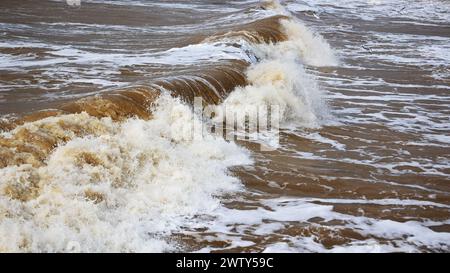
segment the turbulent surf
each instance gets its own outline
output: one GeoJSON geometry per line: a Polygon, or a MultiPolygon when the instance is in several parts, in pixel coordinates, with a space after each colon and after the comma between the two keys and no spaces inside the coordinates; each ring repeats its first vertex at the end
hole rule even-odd
{"type": "Polygon", "coordinates": [[[363,1],[259,1],[81,1],[81,6],[70,6],[64,1],[5,1],[0,4],[0,252],[127,252],[216,251],[317,252],[376,251],[450,251],[449,132],[449,63],[448,2],[428,3],[429,18],[422,18],[414,4],[393,15],[401,0],[378,3],[363,1]],[[267,134],[256,140],[239,136],[260,125],[251,123],[262,115],[254,109],[278,112],[269,114],[278,137],[267,134]],[[196,110],[198,99],[214,113],[207,115],[196,110]],[[228,111],[242,117],[231,126],[227,126],[228,111]]]}

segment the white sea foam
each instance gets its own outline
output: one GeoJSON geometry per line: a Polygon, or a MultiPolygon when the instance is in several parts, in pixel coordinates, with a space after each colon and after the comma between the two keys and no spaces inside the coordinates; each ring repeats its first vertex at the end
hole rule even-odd
{"type": "MultiPolygon", "coordinates": [[[[247,60],[248,56],[236,47],[226,45],[222,43],[201,43],[178,48],[173,48],[163,52],[151,53],[128,54],[121,52],[108,53],[94,52],[75,48],[70,46],[49,48],[47,52],[53,54],[52,58],[42,59],[30,58],[29,56],[21,57],[6,55],[1,57],[6,59],[0,64],[0,68],[7,69],[13,69],[18,66],[25,68],[51,65],[56,64],[74,65],[93,64],[97,64],[103,66],[108,65],[116,68],[128,65],[161,64],[180,65],[184,64],[188,65],[208,61],[216,61],[226,59],[242,59],[247,60]]],[[[18,46],[10,46],[8,45],[3,47],[13,48],[18,46]]],[[[30,46],[35,44],[30,43],[30,46]]],[[[113,69],[114,73],[117,70],[113,69]]]]}
{"type": "Polygon", "coordinates": [[[192,123],[200,120],[194,119],[190,108],[171,98],[164,96],[158,102],[153,119],[149,121],[131,119],[121,124],[115,123],[106,118],[99,120],[84,114],[48,118],[37,122],[24,125],[31,130],[40,124],[45,124],[49,127],[63,119],[95,123],[101,131],[98,135],[76,138],[56,148],[43,167],[36,168],[26,165],[5,168],[0,170],[1,183],[0,206],[0,251],[6,251],[144,251],[165,251],[174,249],[177,245],[162,238],[181,226],[188,226],[194,215],[212,212],[220,206],[218,195],[234,192],[241,189],[238,179],[228,175],[227,169],[231,166],[250,163],[247,153],[236,145],[210,135],[201,140],[192,140],[192,123]],[[23,195],[26,201],[11,198],[11,190],[23,195]]]}
{"type": "MultiPolygon", "coordinates": [[[[218,233],[216,240],[230,239],[245,233],[256,233],[261,236],[279,234],[283,236],[284,242],[279,242],[267,245],[265,252],[405,252],[419,252],[421,247],[426,246],[449,251],[450,245],[450,233],[436,232],[429,228],[435,222],[420,222],[416,221],[398,222],[390,220],[380,220],[362,216],[355,216],[334,212],[333,206],[311,203],[318,200],[306,198],[279,198],[260,201],[266,208],[260,206],[256,209],[246,210],[241,210],[222,208],[214,212],[216,219],[210,225],[210,230],[218,233]],[[297,223],[303,223],[315,226],[308,220],[319,217],[323,221],[338,221],[343,223],[333,226],[334,233],[341,229],[349,228],[360,234],[369,238],[362,240],[354,240],[347,243],[328,248],[318,241],[315,235],[287,235],[280,232],[288,226],[297,223]],[[372,239],[371,236],[387,239],[385,242],[372,239]]],[[[336,203],[370,203],[382,205],[416,206],[435,205],[449,207],[443,204],[427,204],[433,202],[427,202],[412,200],[398,200],[394,199],[373,201],[361,200],[319,199],[323,202],[336,203]]],[[[215,248],[208,247],[199,251],[202,252],[209,251],[215,248]]],[[[251,241],[242,242],[253,245],[251,241]]]]}
{"type": "MultiPolygon", "coordinates": [[[[321,92],[314,80],[305,73],[301,64],[292,60],[287,60],[273,59],[271,60],[263,61],[253,66],[248,70],[247,77],[250,84],[244,87],[239,87],[233,91],[221,106],[236,113],[242,114],[250,111],[252,107],[258,106],[261,110],[270,105],[276,105],[280,108],[280,123],[294,122],[306,127],[318,127],[323,114],[327,109],[321,98],[321,92]]],[[[222,116],[218,115],[215,119],[222,121],[222,116]]]]}
{"type": "MultiPolygon", "coordinates": [[[[419,0],[415,1],[403,0],[342,0],[338,1],[332,0],[324,0],[308,1],[300,0],[304,5],[308,6],[312,9],[318,9],[323,8],[328,13],[338,14],[341,16],[347,16],[353,18],[358,18],[370,21],[388,17],[395,18],[409,19],[409,21],[414,20],[419,23],[423,21],[435,23],[434,25],[441,23],[447,23],[450,18],[449,16],[450,6],[447,0],[419,0]],[[342,9],[347,10],[343,15],[342,9]]],[[[295,4],[293,9],[295,12],[295,4]]]]}
{"type": "Polygon", "coordinates": [[[339,64],[338,59],[333,50],[323,37],[321,35],[309,28],[302,22],[291,15],[289,11],[276,0],[269,0],[267,5],[273,13],[290,17],[290,20],[282,20],[282,25],[284,33],[288,36],[288,40],[276,44],[264,45],[260,46],[261,53],[267,55],[272,58],[274,57],[283,58],[295,58],[299,57],[304,64],[315,66],[335,66],[339,64]]]}
{"type": "MultiPolygon", "coordinates": [[[[246,74],[249,84],[243,87],[238,87],[231,93],[220,107],[242,115],[249,113],[256,107],[263,109],[275,105],[279,107],[279,119],[282,125],[292,123],[304,127],[318,127],[329,117],[328,108],[323,98],[322,91],[314,77],[306,72],[303,64],[315,66],[332,66],[338,63],[333,51],[323,38],[312,32],[299,21],[282,19],[283,30],[289,39],[275,44],[265,44],[251,45],[254,54],[260,61],[251,65],[246,74]]],[[[216,121],[222,121],[224,110],[217,110],[216,121]]],[[[279,9],[278,2],[272,2],[274,10],[279,9]]]]}

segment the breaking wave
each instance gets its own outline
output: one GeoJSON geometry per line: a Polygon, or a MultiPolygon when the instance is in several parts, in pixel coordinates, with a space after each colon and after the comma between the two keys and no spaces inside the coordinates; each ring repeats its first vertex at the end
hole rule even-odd
{"type": "Polygon", "coordinates": [[[238,112],[245,112],[245,108],[251,105],[261,106],[280,105],[282,122],[295,122],[307,127],[318,127],[328,112],[315,79],[305,72],[304,66],[332,66],[338,63],[329,45],[300,22],[290,18],[276,1],[264,6],[274,15],[225,33],[220,33],[203,41],[216,47],[231,47],[239,49],[235,59],[203,69],[191,75],[182,75],[156,80],[150,84],[103,93],[64,104],[59,108],[32,113],[14,121],[4,122],[5,131],[0,134],[0,251],[112,251],[149,252],[172,251],[180,247],[170,235],[179,228],[195,224],[196,215],[207,214],[220,207],[220,196],[243,190],[239,180],[229,173],[229,167],[252,163],[249,151],[209,133],[199,141],[192,137],[194,123],[200,126],[201,119],[193,113],[191,105],[195,97],[200,97],[209,104],[229,107],[238,112]]]}

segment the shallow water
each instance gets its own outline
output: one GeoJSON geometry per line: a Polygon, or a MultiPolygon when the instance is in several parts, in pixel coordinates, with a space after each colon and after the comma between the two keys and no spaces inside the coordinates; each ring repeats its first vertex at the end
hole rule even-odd
{"type": "Polygon", "coordinates": [[[79,7],[70,7],[63,1],[1,1],[0,6],[0,107],[2,134],[0,138],[0,251],[156,251],[375,252],[406,251],[448,252],[450,245],[450,142],[449,97],[450,85],[450,3],[446,1],[365,1],[361,0],[321,1],[276,1],[83,1],[79,7]],[[253,106],[278,105],[282,111],[280,118],[280,143],[271,151],[261,151],[259,144],[251,141],[226,141],[216,134],[207,134],[201,139],[192,139],[192,126],[201,126],[201,118],[192,113],[191,105],[195,96],[201,96],[208,103],[226,107],[241,113],[253,106]]]}

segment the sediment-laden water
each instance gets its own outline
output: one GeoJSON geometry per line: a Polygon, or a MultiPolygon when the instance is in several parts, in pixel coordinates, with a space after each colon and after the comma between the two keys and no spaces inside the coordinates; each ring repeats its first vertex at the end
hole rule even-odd
{"type": "MultiPolygon", "coordinates": [[[[289,1],[82,1],[80,6],[71,6],[65,1],[2,0],[0,6],[0,252],[159,252],[164,251],[329,252],[448,252],[450,247],[450,30],[450,2],[444,0],[388,1],[343,0],[289,1]],[[233,140],[205,129],[202,137],[194,137],[195,129],[222,124],[222,114],[209,117],[195,111],[194,100],[199,97],[219,113],[224,108],[235,113],[251,115],[253,108],[278,107],[279,135],[268,134],[258,140],[233,140]]],[[[248,129],[248,123],[235,124],[236,129],[248,129]]]]}

